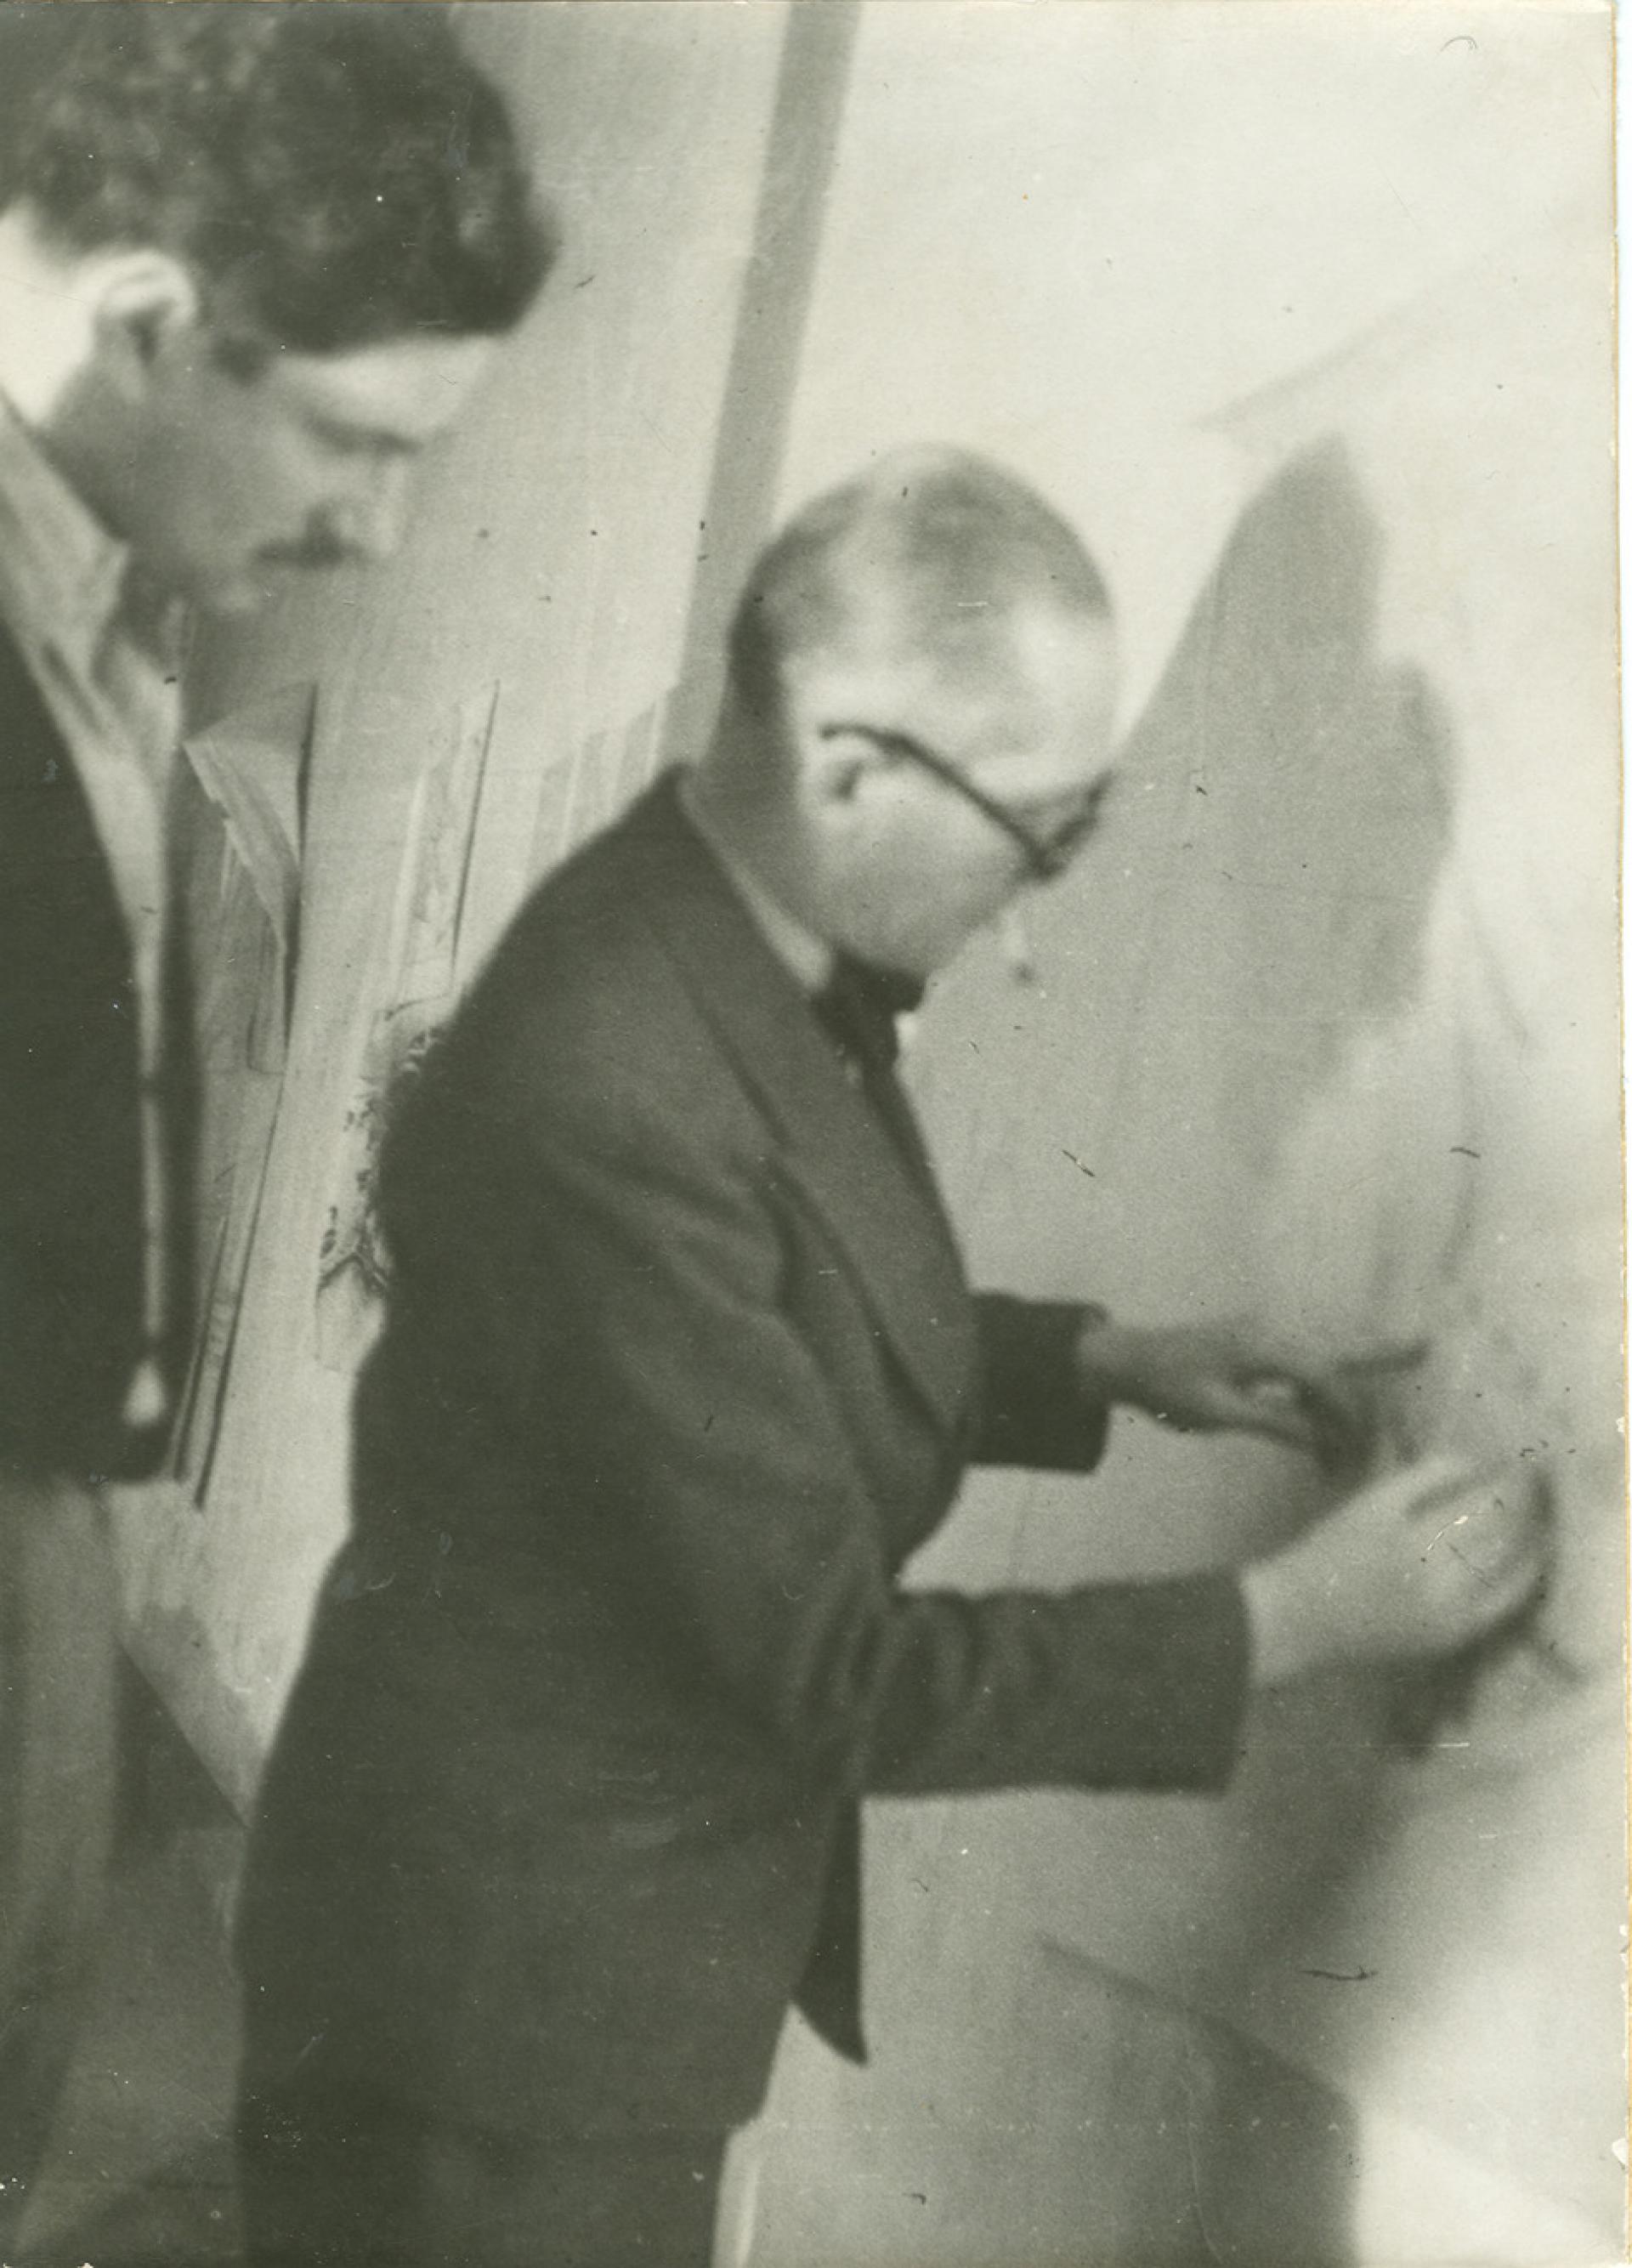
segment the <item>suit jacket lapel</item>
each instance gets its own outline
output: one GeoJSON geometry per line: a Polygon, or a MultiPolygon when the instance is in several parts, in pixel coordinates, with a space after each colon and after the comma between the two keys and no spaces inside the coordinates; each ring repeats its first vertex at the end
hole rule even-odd
{"type": "Polygon", "coordinates": [[[919,1179],[846,1071],[793,977],[772,951],[717,863],[684,818],[671,776],[630,815],[625,841],[642,872],[630,879],[636,902],[780,1142],[779,1167],[799,1197],[820,1214],[905,1368],[944,1426],[953,1431],[964,1415],[976,1357],[967,1290],[952,1234],[932,1186],[919,1179]]]}

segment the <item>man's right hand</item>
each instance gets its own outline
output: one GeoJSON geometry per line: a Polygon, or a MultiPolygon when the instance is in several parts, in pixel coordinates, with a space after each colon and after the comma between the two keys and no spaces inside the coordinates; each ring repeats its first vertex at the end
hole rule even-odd
{"type": "Polygon", "coordinates": [[[1286,1549],[1243,1570],[1242,1581],[1253,1631],[1254,1682],[1268,1686],[1328,1664],[1428,1659],[1455,1652],[1519,1612],[1533,1597],[1545,1572],[1548,1540],[1544,1481],[1532,1468],[1480,1468],[1465,1460],[1436,1455],[1398,1469],[1357,1491],[1286,1549]]]}

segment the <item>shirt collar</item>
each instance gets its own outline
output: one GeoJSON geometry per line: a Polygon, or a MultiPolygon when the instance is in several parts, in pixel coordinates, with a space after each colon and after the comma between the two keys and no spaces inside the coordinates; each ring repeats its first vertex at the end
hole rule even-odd
{"type": "Polygon", "coordinates": [[[769,946],[805,991],[814,996],[827,983],[835,961],[832,947],[787,910],[731,848],[721,839],[695,789],[693,773],[682,771],[679,796],[687,818],[739,895],[769,946]]]}
{"type": "Polygon", "coordinates": [[[0,395],[0,608],[14,624],[54,644],[87,677],[123,602],[130,561],[129,549],[111,534],[59,470],[11,406],[0,395]]]}

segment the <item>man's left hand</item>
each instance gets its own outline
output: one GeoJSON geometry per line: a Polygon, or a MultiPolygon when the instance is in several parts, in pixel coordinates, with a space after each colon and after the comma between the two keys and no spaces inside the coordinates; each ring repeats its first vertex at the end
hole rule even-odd
{"type": "Polygon", "coordinates": [[[1426,1353],[1425,1343],[1371,1347],[1325,1359],[1249,1321],[1236,1319],[1209,1324],[1142,1329],[1099,1321],[1084,1328],[1077,1349],[1078,1371],[1087,1390],[1106,1400],[1138,1407],[1176,1431],[1244,1431],[1312,1454],[1328,1468],[1356,1466],[1366,1459],[1374,1430],[1375,1388],[1386,1377],[1415,1367],[1426,1353]]]}

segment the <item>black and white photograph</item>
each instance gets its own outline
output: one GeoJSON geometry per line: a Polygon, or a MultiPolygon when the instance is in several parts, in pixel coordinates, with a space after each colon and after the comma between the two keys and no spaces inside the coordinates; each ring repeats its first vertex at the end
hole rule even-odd
{"type": "Polygon", "coordinates": [[[1584,0],[0,0],[0,2268],[1611,2268],[1628,2260],[1628,1621],[1614,10],[1584,0]]]}

